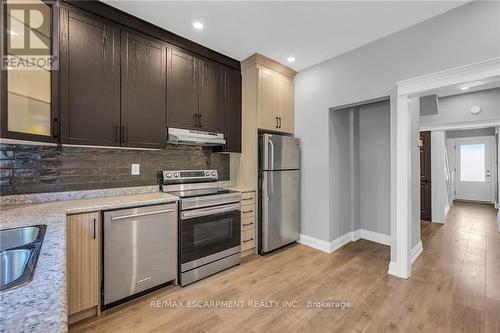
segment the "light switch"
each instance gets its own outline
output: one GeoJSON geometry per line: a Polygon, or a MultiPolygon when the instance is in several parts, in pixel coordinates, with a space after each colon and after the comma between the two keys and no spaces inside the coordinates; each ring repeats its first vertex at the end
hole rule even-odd
{"type": "Polygon", "coordinates": [[[140,164],[132,164],[131,167],[131,174],[134,175],[139,175],[140,173],[140,164]]]}

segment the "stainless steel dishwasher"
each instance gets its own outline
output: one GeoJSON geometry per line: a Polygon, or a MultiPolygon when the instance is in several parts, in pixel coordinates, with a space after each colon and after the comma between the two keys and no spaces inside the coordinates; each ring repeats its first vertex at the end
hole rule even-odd
{"type": "Polygon", "coordinates": [[[132,208],[128,209],[109,211],[104,212],[103,237],[103,260],[102,279],[103,283],[102,304],[104,310],[163,286],[168,282],[177,279],[178,235],[178,216],[177,203],[132,208]]]}

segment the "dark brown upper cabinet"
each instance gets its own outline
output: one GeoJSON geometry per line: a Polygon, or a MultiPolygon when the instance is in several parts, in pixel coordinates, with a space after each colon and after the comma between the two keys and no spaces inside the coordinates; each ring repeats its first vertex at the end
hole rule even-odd
{"type": "Polygon", "coordinates": [[[199,90],[198,127],[203,130],[213,132],[224,133],[225,127],[224,100],[224,88],[223,69],[221,65],[210,61],[201,60],[198,61],[199,75],[199,90]]]}
{"type": "Polygon", "coordinates": [[[242,104],[241,93],[242,79],[240,71],[233,70],[228,68],[229,69],[225,69],[225,99],[224,97],[225,105],[225,129],[226,143],[225,152],[234,152],[241,153],[241,120],[242,104]]]}
{"type": "Polygon", "coordinates": [[[198,102],[197,71],[196,58],[189,54],[181,51],[169,48],[167,52],[167,123],[168,127],[188,129],[197,128],[198,122],[198,102]]]}
{"type": "Polygon", "coordinates": [[[117,146],[120,142],[120,30],[110,22],[79,10],[73,10],[61,9],[60,38],[61,112],[61,134],[63,143],[90,145],[117,146]]]}
{"type": "Polygon", "coordinates": [[[168,57],[168,80],[167,85],[168,89],[167,98],[168,102],[167,111],[167,125],[170,127],[201,130],[213,132],[224,133],[225,126],[224,109],[224,79],[223,66],[208,60],[203,60],[193,55],[174,49],[170,49],[168,57]]]}
{"type": "Polygon", "coordinates": [[[156,148],[162,149],[166,143],[166,45],[157,40],[135,33],[122,31],[121,36],[121,124],[122,128],[121,145],[131,147],[156,148]]]}

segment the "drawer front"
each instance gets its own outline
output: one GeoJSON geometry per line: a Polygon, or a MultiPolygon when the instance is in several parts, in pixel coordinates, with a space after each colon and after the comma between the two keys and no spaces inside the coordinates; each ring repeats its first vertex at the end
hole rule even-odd
{"type": "Polygon", "coordinates": [[[248,217],[241,220],[241,230],[242,232],[247,230],[254,229],[255,229],[255,217],[248,217]]]}
{"type": "Polygon", "coordinates": [[[251,229],[243,231],[242,230],[241,237],[241,250],[242,252],[250,249],[255,247],[255,229],[251,229]]]}
{"type": "Polygon", "coordinates": [[[255,211],[255,205],[247,205],[241,207],[241,219],[243,220],[250,217],[254,217],[256,216],[255,211]]]}
{"type": "Polygon", "coordinates": [[[242,193],[242,201],[241,199],[242,205],[255,205],[256,200],[256,196],[255,192],[246,192],[242,193]]]}

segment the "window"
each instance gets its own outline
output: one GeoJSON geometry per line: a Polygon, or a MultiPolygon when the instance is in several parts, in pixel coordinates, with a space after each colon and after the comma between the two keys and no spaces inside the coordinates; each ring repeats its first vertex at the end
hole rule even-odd
{"type": "Polygon", "coordinates": [[[486,178],[485,171],[485,144],[464,144],[460,146],[460,181],[481,182],[485,182],[486,178]]]}

